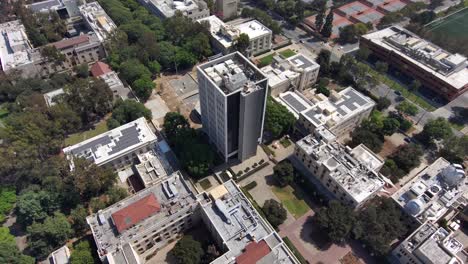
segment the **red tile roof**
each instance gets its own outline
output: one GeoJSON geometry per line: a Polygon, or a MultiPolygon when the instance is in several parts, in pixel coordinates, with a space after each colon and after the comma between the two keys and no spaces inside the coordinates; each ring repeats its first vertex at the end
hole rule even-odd
{"type": "Polygon", "coordinates": [[[108,73],[112,71],[109,66],[105,63],[99,61],[93,65],[90,70],[93,77],[98,77],[107,73],[108,73]]]}
{"type": "Polygon", "coordinates": [[[68,39],[66,39],[56,42],[50,44],[54,46],[59,50],[84,43],[89,42],[89,36],[87,35],[80,35],[80,36],[68,39]]]}
{"type": "Polygon", "coordinates": [[[236,259],[236,264],[254,264],[258,261],[260,260],[269,253],[272,251],[264,240],[263,240],[258,243],[254,241],[254,242],[249,243],[245,248],[243,254],[239,255],[236,259]]]}
{"type": "Polygon", "coordinates": [[[113,221],[119,233],[135,225],[146,218],[160,211],[161,207],[154,194],[150,194],[139,200],[116,212],[111,215],[113,221]]]}

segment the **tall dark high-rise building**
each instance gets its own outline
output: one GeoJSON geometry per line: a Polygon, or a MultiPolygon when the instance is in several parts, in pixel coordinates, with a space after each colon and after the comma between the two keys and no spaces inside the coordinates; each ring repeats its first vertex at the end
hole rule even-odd
{"type": "Polygon", "coordinates": [[[255,155],[258,143],[262,140],[268,84],[268,79],[260,70],[238,51],[198,66],[198,76],[201,113],[204,132],[209,136],[211,141],[226,160],[236,158],[242,161],[255,155]]]}

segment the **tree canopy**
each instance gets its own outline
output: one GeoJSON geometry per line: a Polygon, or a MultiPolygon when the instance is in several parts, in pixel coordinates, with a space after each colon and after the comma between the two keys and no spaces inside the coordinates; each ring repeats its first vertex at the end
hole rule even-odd
{"type": "Polygon", "coordinates": [[[120,101],[116,104],[111,117],[107,122],[109,129],[112,129],[122,125],[133,121],[141,117],[145,117],[148,121],[152,118],[152,114],[150,110],[146,108],[143,104],[133,100],[127,100],[123,101],[120,101]]]}
{"type": "Polygon", "coordinates": [[[359,213],[358,219],[353,229],[353,237],[362,241],[371,251],[380,256],[386,255],[389,251],[391,242],[402,235],[406,232],[406,225],[400,221],[401,215],[401,210],[397,208],[394,202],[391,198],[376,198],[372,203],[359,213]]]}
{"type": "Polygon", "coordinates": [[[208,173],[215,161],[215,154],[210,145],[206,142],[202,133],[190,127],[188,122],[180,113],[170,112],[166,114],[163,125],[164,131],[177,156],[190,175],[195,178],[200,178],[208,173]]]}
{"type": "Polygon", "coordinates": [[[349,236],[356,220],[354,219],[356,218],[354,212],[349,207],[342,205],[338,200],[333,200],[329,202],[328,207],[323,207],[319,210],[315,216],[316,222],[320,228],[326,232],[330,240],[335,243],[343,243],[349,236]]]}
{"type": "Polygon", "coordinates": [[[420,165],[421,161],[420,160],[423,154],[423,150],[422,150],[421,146],[413,143],[410,143],[410,144],[400,147],[395,153],[391,155],[391,157],[399,168],[406,172],[408,172],[412,169],[420,165]]]}
{"type": "Polygon", "coordinates": [[[29,235],[28,240],[29,247],[32,252],[36,256],[41,259],[45,258],[53,249],[58,247],[62,245],[70,238],[73,233],[73,231],[70,224],[67,220],[66,216],[61,213],[57,212],[52,216],[50,216],[45,219],[43,223],[35,222],[26,229],[29,235]]]}
{"type": "Polygon", "coordinates": [[[247,50],[250,45],[250,39],[248,35],[244,33],[241,33],[237,39],[235,41],[235,49],[240,52],[244,54],[246,54],[247,50]]]}
{"type": "Polygon", "coordinates": [[[192,236],[184,235],[176,244],[173,249],[169,253],[174,257],[176,264],[196,264],[201,263],[202,257],[204,253],[201,243],[193,239],[192,236]]]}
{"type": "Polygon", "coordinates": [[[287,216],[287,212],[283,205],[275,200],[271,199],[267,200],[266,200],[262,208],[262,210],[264,213],[267,219],[273,227],[277,227],[283,223],[286,220],[287,216]]]}
{"type": "Polygon", "coordinates": [[[273,176],[280,186],[284,187],[285,186],[292,183],[294,181],[295,175],[294,167],[292,165],[289,161],[285,160],[274,166],[273,169],[274,173],[273,176]]]}
{"type": "Polygon", "coordinates": [[[293,114],[288,111],[286,107],[276,102],[270,97],[267,100],[266,110],[265,125],[265,129],[269,131],[274,138],[278,138],[291,130],[295,124],[296,120],[293,114]]]}
{"type": "Polygon", "coordinates": [[[396,106],[396,109],[401,113],[406,114],[411,116],[415,116],[419,111],[417,107],[413,104],[406,100],[396,106]]]}
{"type": "Polygon", "coordinates": [[[92,250],[88,241],[81,241],[75,246],[74,247],[72,252],[70,256],[70,263],[73,264],[91,264],[95,263],[95,261],[93,257],[91,252],[92,250]]]}
{"type": "Polygon", "coordinates": [[[421,133],[421,137],[423,141],[429,144],[431,144],[438,140],[443,140],[449,138],[453,135],[453,132],[449,122],[444,118],[440,117],[439,118],[433,119],[429,121],[425,124],[422,132],[421,133]]]}

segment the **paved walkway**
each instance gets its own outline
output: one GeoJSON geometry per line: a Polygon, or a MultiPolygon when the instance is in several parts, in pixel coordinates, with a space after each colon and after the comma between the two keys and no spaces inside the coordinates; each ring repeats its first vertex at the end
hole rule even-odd
{"type": "MultiPolygon", "coordinates": [[[[272,173],[273,175],[273,168],[274,164],[270,163],[270,164],[254,174],[239,182],[239,186],[245,186],[251,182],[256,181],[258,185],[249,191],[252,196],[259,206],[264,206],[263,205],[266,200],[273,199],[281,203],[280,199],[274,194],[272,190],[273,182],[272,173]]],[[[287,218],[284,223],[293,223],[296,219],[287,210],[287,218]]]]}
{"type": "Polygon", "coordinates": [[[283,237],[287,236],[302,255],[307,260],[311,263],[339,264],[341,259],[347,254],[351,252],[363,263],[369,264],[376,263],[374,259],[356,241],[351,241],[348,243],[343,245],[331,244],[329,243],[324,245],[316,240],[323,240],[323,234],[316,228],[311,220],[315,213],[315,212],[311,210],[306,214],[299,218],[294,222],[289,224],[284,224],[280,226],[280,236],[283,237]]]}

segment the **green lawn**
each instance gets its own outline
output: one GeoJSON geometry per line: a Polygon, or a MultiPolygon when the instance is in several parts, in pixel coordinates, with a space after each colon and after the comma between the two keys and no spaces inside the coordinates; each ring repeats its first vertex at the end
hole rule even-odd
{"type": "Polygon", "coordinates": [[[431,112],[435,110],[436,110],[436,108],[430,104],[424,99],[422,98],[418,95],[410,91],[403,86],[399,83],[393,80],[386,75],[380,73],[376,71],[370,67],[366,67],[368,68],[368,73],[380,82],[385,84],[394,90],[399,91],[401,92],[404,97],[426,110],[431,112]]]}
{"type": "Polygon", "coordinates": [[[203,179],[203,180],[199,182],[200,186],[205,190],[206,190],[212,187],[212,186],[211,182],[207,179],[203,179]]]}
{"type": "Polygon", "coordinates": [[[271,64],[273,60],[274,54],[269,54],[271,55],[268,55],[260,59],[260,62],[258,66],[260,67],[260,68],[271,64]]]}
{"type": "Polygon", "coordinates": [[[96,126],[95,129],[77,133],[70,135],[65,141],[65,145],[69,146],[72,145],[76,144],[80,142],[98,135],[108,131],[108,129],[107,124],[105,120],[101,120],[96,126]]]}
{"type": "Polygon", "coordinates": [[[290,49],[285,49],[287,50],[284,50],[280,52],[279,52],[282,57],[287,58],[291,57],[295,55],[296,55],[296,51],[295,53],[294,51],[290,49]]]}
{"type": "Polygon", "coordinates": [[[285,148],[289,147],[292,143],[291,142],[290,140],[284,137],[284,139],[283,137],[280,141],[280,144],[285,148]]]}
{"type": "Polygon", "coordinates": [[[468,9],[466,9],[453,14],[448,16],[442,19],[443,20],[436,21],[427,25],[427,30],[433,34],[438,35],[443,34],[443,36],[447,36],[455,38],[465,38],[468,30],[468,9]]]}
{"type": "Polygon", "coordinates": [[[273,193],[280,199],[282,203],[286,208],[296,219],[302,216],[310,210],[310,208],[307,204],[302,197],[305,195],[299,190],[294,190],[291,186],[287,186],[282,188],[274,186],[273,189],[273,193]]]}

